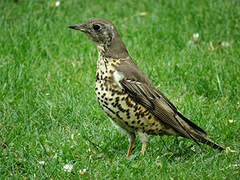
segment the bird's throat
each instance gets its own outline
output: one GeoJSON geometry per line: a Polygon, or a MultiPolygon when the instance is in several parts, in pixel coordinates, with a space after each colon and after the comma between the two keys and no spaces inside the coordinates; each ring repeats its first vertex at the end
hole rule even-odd
{"type": "Polygon", "coordinates": [[[103,44],[97,44],[98,54],[100,56],[107,58],[112,58],[116,59],[121,58],[125,58],[129,56],[128,53],[128,52],[125,46],[119,36],[115,38],[111,40],[113,41],[103,44]]]}

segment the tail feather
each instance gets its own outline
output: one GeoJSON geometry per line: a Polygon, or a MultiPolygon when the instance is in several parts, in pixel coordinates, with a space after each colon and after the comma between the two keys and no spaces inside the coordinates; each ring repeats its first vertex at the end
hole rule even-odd
{"type": "Polygon", "coordinates": [[[211,140],[197,133],[193,133],[192,135],[197,139],[199,139],[197,140],[204,144],[206,144],[214,148],[215,149],[221,150],[219,151],[225,150],[225,148],[217,144],[211,140]]]}
{"type": "Polygon", "coordinates": [[[198,141],[204,144],[206,144],[216,149],[221,150],[219,151],[225,150],[225,148],[217,144],[211,140],[205,137],[204,135],[208,134],[202,129],[192,122],[185,117],[180,113],[177,113],[176,119],[180,126],[184,129],[185,133],[181,133],[181,136],[191,139],[199,145],[198,141]]]}

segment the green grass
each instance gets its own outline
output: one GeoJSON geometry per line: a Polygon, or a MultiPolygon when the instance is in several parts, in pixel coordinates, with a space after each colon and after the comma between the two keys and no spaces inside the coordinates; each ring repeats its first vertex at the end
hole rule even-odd
{"type": "Polygon", "coordinates": [[[173,0],[169,1],[151,1],[147,0],[139,2],[129,1],[94,1],[62,0],[60,6],[54,7],[55,1],[39,0],[20,0],[16,4],[12,0],[0,1],[0,45],[0,179],[96,179],[190,179],[240,179],[240,118],[240,75],[240,0],[222,0],[210,1],[206,0],[192,1],[173,0]],[[96,47],[83,33],[66,28],[71,24],[84,22],[91,17],[103,17],[113,21],[120,33],[132,57],[142,70],[146,72],[153,82],[186,116],[208,132],[212,139],[222,145],[238,151],[234,153],[218,152],[204,145],[200,148],[190,140],[180,138],[151,136],[145,157],[140,155],[141,144],[138,138],[131,158],[125,157],[128,146],[127,137],[116,130],[97,103],[94,92],[95,73],[97,54],[96,47]],[[72,172],[65,172],[62,167],[66,164],[73,164],[72,172]],[[199,39],[193,42],[193,33],[199,33],[199,39]],[[229,46],[222,46],[220,42],[229,43],[229,46]],[[142,12],[146,12],[146,16],[138,16],[142,12]],[[214,49],[209,48],[212,41],[214,49]],[[87,169],[83,174],[78,172],[87,169]],[[40,164],[44,160],[44,165],[40,164]]]}

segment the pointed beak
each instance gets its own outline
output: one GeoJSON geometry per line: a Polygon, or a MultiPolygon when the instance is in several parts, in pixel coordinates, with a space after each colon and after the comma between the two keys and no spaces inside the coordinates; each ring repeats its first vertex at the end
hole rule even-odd
{"type": "Polygon", "coordinates": [[[87,32],[87,29],[85,24],[76,24],[68,26],[69,28],[82,31],[83,32],[87,32]]]}

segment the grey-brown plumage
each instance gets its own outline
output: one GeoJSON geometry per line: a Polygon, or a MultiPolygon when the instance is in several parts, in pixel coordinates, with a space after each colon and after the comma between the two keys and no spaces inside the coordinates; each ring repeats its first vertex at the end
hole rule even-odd
{"type": "Polygon", "coordinates": [[[132,60],[116,29],[112,23],[105,19],[101,18],[93,18],[82,24],[70,25],[69,28],[79,30],[85,33],[96,43],[98,50],[98,58],[96,76],[96,86],[95,90],[100,105],[107,114],[116,125],[125,131],[129,138],[129,146],[127,156],[130,155],[135,138],[135,134],[138,133],[143,144],[142,147],[142,153],[143,155],[149,134],[156,135],[169,135],[180,136],[191,139],[197,143],[201,142],[209,145],[216,149],[223,150],[225,149],[204,136],[206,132],[182,115],[172,103],[158,90],[154,86],[144,73],[140,70],[132,60]]]}

